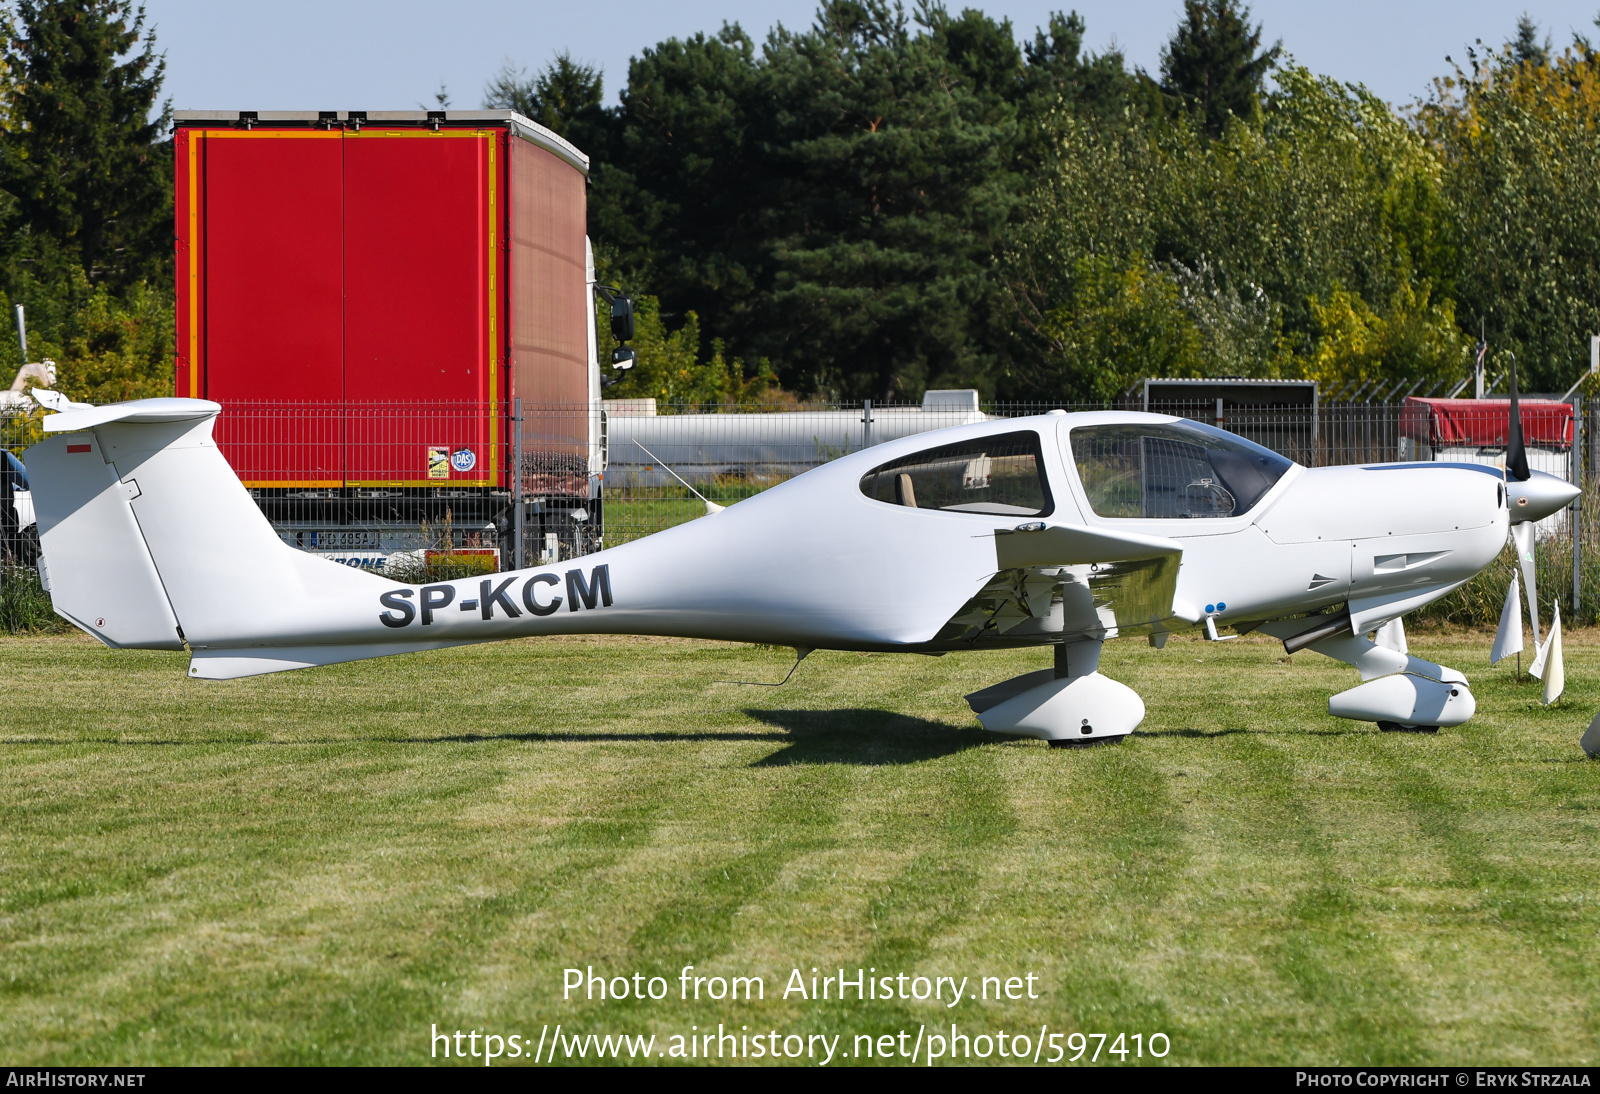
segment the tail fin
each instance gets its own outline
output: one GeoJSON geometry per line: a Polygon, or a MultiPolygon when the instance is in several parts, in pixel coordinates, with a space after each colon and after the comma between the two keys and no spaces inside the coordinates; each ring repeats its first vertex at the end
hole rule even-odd
{"type": "Polygon", "coordinates": [[[44,430],[56,434],[25,452],[36,505],[48,583],[57,612],[114,647],[195,650],[191,676],[226,677],[376,655],[371,649],[340,648],[276,665],[268,648],[371,641],[369,632],[346,634],[348,613],[320,611],[358,600],[364,608],[373,598],[372,577],[300,552],[280,541],[212,440],[212,427],[221,407],[210,401],[171,398],[145,400],[56,414],[45,419],[44,430]],[[250,666],[234,664],[241,654],[261,654],[250,666]]]}

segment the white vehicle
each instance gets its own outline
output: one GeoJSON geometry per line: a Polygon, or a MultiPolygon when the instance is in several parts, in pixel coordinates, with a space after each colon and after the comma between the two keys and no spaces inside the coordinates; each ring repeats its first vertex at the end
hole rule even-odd
{"type": "Polygon", "coordinates": [[[1055,664],[967,697],[987,729],[1069,745],[1120,741],[1145,715],[1139,696],[1097,671],[1104,640],[1141,635],[1159,647],[1176,628],[1259,630],[1356,666],[1365,683],[1330,699],[1330,713],[1404,730],[1460,725],[1475,709],[1463,674],[1408,655],[1395,620],[1474,577],[1503,550],[1511,523],[1533,521],[1571,502],[1576,488],[1544,474],[1508,481],[1492,468],[1439,464],[1305,468],[1226,431],[1168,416],[1131,412],[1063,413],[981,422],[901,438],[845,456],[707,517],[569,562],[474,579],[408,586],[295,551],[274,533],[212,441],[216,402],[155,398],[51,416],[44,427],[57,434],[27,451],[54,610],[111,646],[190,650],[189,676],[210,681],[530,635],[597,633],[678,636],[834,649],[920,653],[1025,646],[1053,647],[1055,664]]]}
{"type": "Polygon", "coordinates": [[[25,467],[9,450],[0,449],[0,561],[32,566],[38,555],[38,540],[33,502],[25,467]]]}

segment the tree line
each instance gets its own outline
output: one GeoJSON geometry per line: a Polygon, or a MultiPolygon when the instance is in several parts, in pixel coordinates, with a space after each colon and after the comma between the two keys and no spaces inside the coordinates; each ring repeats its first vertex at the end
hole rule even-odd
{"type": "MultiPolygon", "coordinates": [[[[509,64],[486,84],[485,106],[517,108],[590,153],[589,231],[606,278],[639,294],[641,365],[607,393],[717,402],[802,398],[908,400],[930,387],[971,386],[994,398],[1096,401],[1114,398],[1146,375],[1304,377],[1364,398],[1451,390],[1467,373],[1480,336],[1488,342],[1492,377],[1515,355],[1529,389],[1564,390],[1587,364],[1588,335],[1600,326],[1600,56],[1583,35],[1558,48],[1525,17],[1502,45],[1477,44],[1446,66],[1427,98],[1400,108],[1300,65],[1234,0],[1187,0],[1154,73],[1131,67],[1118,51],[1086,52],[1084,19],[1059,13],[1029,35],[982,12],[921,0],[909,12],[884,0],[825,0],[805,30],[775,29],[759,44],[736,24],[658,43],[632,59],[621,94],[608,104],[599,72],[563,53],[533,73],[509,64]]],[[[133,0],[16,0],[0,9],[0,302],[28,304],[32,356],[56,357],[67,392],[96,402],[170,392],[173,332],[170,112],[161,99],[165,60],[133,0]]],[[[0,339],[0,366],[19,353],[0,339]]]]}
{"type": "Polygon", "coordinates": [[[1485,338],[1492,381],[1515,354],[1534,388],[1564,390],[1586,366],[1589,333],[1600,330],[1600,99],[1600,57],[1583,35],[1558,51],[1525,15],[1502,46],[1473,45],[1422,101],[1394,109],[1363,88],[1310,72],[1263,32],[1236,0],[1187,0],[1154,74],[1129,66],[1120,52],[1086,53],[1084,20],[1067,13],[1020,39],[1009,22],[924,1],[909,13],[882,0],[826,0],[807,31],[774,30],[759,47],[738,25],[661,43],[633,59],[618,103],[606,106],[600,74],[564,53],[533,75],[509,65],[487,85],[485,105],[517,107],[594,155],[590,231],[612,276],[654,296],[664,328],[704,340],[697,372],[686,344],[618,387],[633,394],[749,397],[753,381],[832,398],[914,399],[928,386],[972,386],[998,398],[1104,401],[1148,375],[1314,377],[1330,392],[1388,397],[1453,390],[1485,338]]]}

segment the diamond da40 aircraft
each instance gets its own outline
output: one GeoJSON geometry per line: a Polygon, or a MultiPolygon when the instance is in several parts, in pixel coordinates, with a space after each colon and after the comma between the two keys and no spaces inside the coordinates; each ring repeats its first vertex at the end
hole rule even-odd
{"type": "Polygon", "coordinates": [[[416,585],[387,581],[296,550],[279,540],[211,438],[220,405],[199,399],[152,399],[60,413],[45,419],[46,439],[26,452],[43,546],[44,571],[56,612],[113,648],[189,649],[191,678],[217,680],[532,635],[595,633],[693,637],[824,649],[935,654],[956,650],[1052,646],[1055,664],[967,696],[985,728],[1067,746],[1119,741],[1144,719],[1143,700],[1097,670],[1103,641],[1141,635],[1158,647],[1179,628],[1258,630],[1354,666],[1364,682],[1329,699],[1330,713],[1396,730],[1461,725],[1476,705],[1462,673],[1409,655],[1391,622],[1475,576],[1505,548],[1511,524],[1528,524],[1570,503],[1577,491],[1563,480],[1527,470],[1514,394],[1506,474],[1489,467],[1442,463],[1307,468],[1221,429],[1167,416],[1127,412],[1061,413],[964,425],[881,443],[816,468],[720,512],[579,559],[493,576],[416,585]]]}

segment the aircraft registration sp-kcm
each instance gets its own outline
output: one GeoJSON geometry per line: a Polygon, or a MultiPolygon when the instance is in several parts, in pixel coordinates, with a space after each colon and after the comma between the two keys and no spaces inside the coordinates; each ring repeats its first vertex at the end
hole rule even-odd
{"type": "Polygon", "coordinates": [[[1329,699],[1329,713],[1395,730],[1461,725],[1476,707],[1463,674],[1407,654],[1399,617],[1448,593],[1487,567],[1507,544],[1509,530],[1568,506],[1577,488],[1552,476],[1528,472],[1513,393],[1506,474],[1493,467],[1440,463],[1307,468],[1224,430],[1168,416],[1131,412],[1051,413],[927,432],[855,452],[701,519],[564,563],[420,586],[387,581],[296,550],[280,541],[211,438],[218,403],[169,397],[63,412],[45,419],[47,439],[27,451],[48,586],[57,612],[113,648],[189,649],[191,678],[217,680],[533,635],[612,634],[690,637],[819,649],[918,653],[1053,646],[1054,665],[966,696],[985,728],[1068,746],[1120,741],[1144,719],[1138,694],[1097,671],[1104,640],[1139,635],[1158,648],[1179,628],[1256,630],[1353,665],[1364,682],[1329,699]]]}

